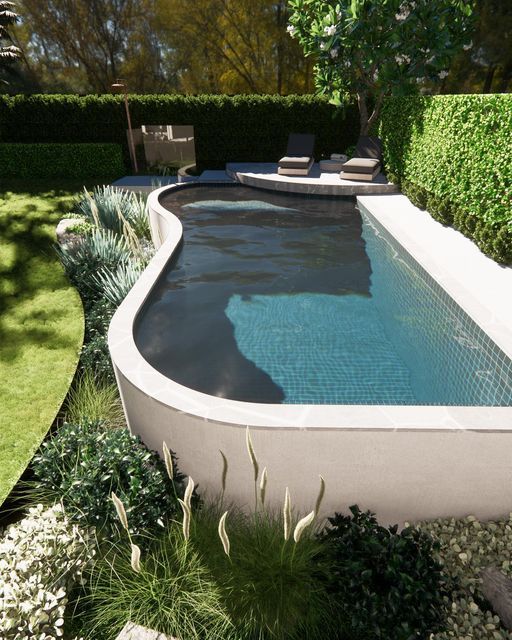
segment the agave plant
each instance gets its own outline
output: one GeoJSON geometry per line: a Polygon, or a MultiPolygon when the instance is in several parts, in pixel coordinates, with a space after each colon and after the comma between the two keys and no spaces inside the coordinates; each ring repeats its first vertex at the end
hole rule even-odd
{"type": "Polygon", "coordinates": [[[126,262],[122,262],[118,264],[117,268],[113,270],[103,267],[95,274],[93,274],[93,279],[99,289],[102,290],[104,296],[116,307],[122,302],[141,274],[144,268],[142,264],[133,260],[126,262]]]}
{"type": "Polygon", "coordinates": [[[57,246],[56,250],[69,278],[78,289],[85,304],[98,297],[102,290],[103,285],[98,283],[97,274],[98,270],[116,271],[120,264],[126,265],[133,260],[132,254],[124,237],[120,236],[109,230],[97,229],[90,234],[82,237],[79,242],[72,245],[57,246]]]}
{"type": "Polygon", "coordinates": [[[95,187],[91,196],[84,188],[84,194],[75,206],[77,213],[84,215],[86,219],[100,228],[107,229],[121,235],[125,232],[125,220],[129,223],[138,237],[150,238],[149,221],[146,209],[146,202],[144,197],[133,192],[124,191],[108,185],[95,187]]]}

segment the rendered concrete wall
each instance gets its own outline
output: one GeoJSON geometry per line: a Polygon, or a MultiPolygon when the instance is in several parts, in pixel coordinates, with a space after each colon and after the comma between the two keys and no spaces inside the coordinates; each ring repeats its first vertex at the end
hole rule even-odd
{"type": "MultiPolygon", "coordinates": [[[[261,471],[266,465],[268,474],[267,495],[270,503],[281,507],[286,485],[290,488],[293,503],[304,515],[314,507],[319,487],[319,473],[326,479],[326,490],[322,510],[324,516],[355,503],[376,512],[382,522],[391,523],[445,516],[463,516],[469,514],[487,518],[510,512],[512,508],[510,489],[512,478],[512,436],[511,432],[358,429],[253,427],[251,434],[261,471]]],[[[198,484],[201,495],[217,495],[221,487],[222,460],[219,451],[223,451],[229,462],[226,499],[251,507],[254,501],[253,470],[246,450],[244,425],[228,424],[183,413],[150,398],[117,373],[132,431],[140,435],[148,446],[161,452],[163,441],[178,454],[180,469],[198,484]]]]}

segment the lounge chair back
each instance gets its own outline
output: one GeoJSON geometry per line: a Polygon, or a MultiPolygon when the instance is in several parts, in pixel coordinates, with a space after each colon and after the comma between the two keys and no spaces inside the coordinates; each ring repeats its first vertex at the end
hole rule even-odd
{"type": "Polygon", "coordinates": [[[291,157],[312,157],[314,154],[315,134],[305,134],[293,133],[289,135],[286,156],[291,157]]]}
{"type": "Polygon", "coordinates": [[[358,141],[353,157],[358,158],[371,158],[381,160],[382,158],[382,143],[381,139],[377,137],[361,136],[358,141]]]}

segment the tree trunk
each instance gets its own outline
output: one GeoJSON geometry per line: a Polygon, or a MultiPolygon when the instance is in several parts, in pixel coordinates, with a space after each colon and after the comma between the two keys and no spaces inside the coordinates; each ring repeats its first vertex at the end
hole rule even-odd
{"type": "Polygon", "coordinates": [[[358,92],[357,95],[358,103],[360,118],[360,136],[367,136],[369,132],[369,121],[367,103],[367,97],[366,93],[362,92],[358,92]]]}
{"type": "Polygon", "coordinates": [[[488,68],[483,88],[482,89],[482,93],[485,94],[490,93],[493,80],[496,69],[497,68],[495,64],[491,64],[488,68]]]}
{"type": "Polygon", "coordinates": [[[501,78],[497,88],[497,93],[506,93],[509,84],[512,76],[512,63],[509,63],[504,65],[504,66],[501,78]]]}

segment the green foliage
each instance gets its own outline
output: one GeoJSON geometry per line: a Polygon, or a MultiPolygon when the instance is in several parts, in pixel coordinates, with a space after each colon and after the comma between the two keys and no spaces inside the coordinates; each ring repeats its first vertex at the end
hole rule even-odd
{"type": "Polygon", "coordinates": [[[445,598],[445,607],[449,610],[446,628],[433,635],[433,640],[450,640],[454,638],[473,638],[477,640],[510,640],[511,636],[491,609],[482,594],[480,572],[483,568],[491,566],[499,568],[503,573],[512,579],[512,560],[510,551],[512,547],[512,513],[508,516],[496,521],[480,521],[472,515],[462,519],[440,519],[416,524],[417,528],[431,535],[437,542],[435,554],[443,566],[443,571],[453,588],[445,598]]]}
{"type": "Polygon", "coordinates": [[[315,56],[315,79],[318,90],[329,97],[333,103],[339,104],[346,93],[357,93],[361,107],[361,134],[366,134],[376,119],[383,96],[416,93],[418,82],[439,80],[446,72],[452,58],[470,39],[470,28],[473,0],[388,0],[382,3],[371,0],[342,0],[336,3],[324,0],[289,0],[290,14],[288,31],[302,46],[306,56],[315,56]],[[369,95],[375,100],[376,108],[368,123],[366,100],[369,95]]]}
{"type": "Polygon", "coordinates": [[[248,515],[233,507],[229,511],[226,522],[226,529],[230,543],[230,558],[225,555],[217,530],[221,511],[213,507],[199,510],[193,517],[191,540],[209,568],[221,589],[223,601],[236,628],[236,640],[292,639],[301,640],[305,638],[311,640],[336,637],[339,626],[335,603],[328,593],[324,583],[320,578],[329,568],[321,562],[322,544],[307,530],[296,544],[291,536],[288,542],[284,540],[283,520],[280,514],[260,511],[256,514],[248,515]]]}
{"type": "MultiPolygon", "coordinates": [[[[119,176],[125,173],[121,147],[117,144],[94,143],[82,144],[71,143],[63,144],[34,143],[25,144],[1,142],[0,147],[0,177],[7,178],[74,178],[85,179],[93,177],[119,176]]],[[[5,127],[8,123],[2,123],[0,127],[5,127]]]]}
{"type": "Polygon", "coordinates": [[[174,484],[168,478],[164,464],[157,454],[148,450],[137,437],[131,435],[127,429],[105,429],[101,422],[84,421],[78,425],[64,423],[50,440],[45,441],[32,461],[37,489],[49,499],[62,500],[69,516],[79,523],[94,526],[103,534],[116,534],[118,530],[118,520],[110,495],[113,490],[125,505],[132,533],[150,532],[161,526],[158,522],[164,523],[176,516],[179,510],[176,495],[181,496],[183,492],[183,476],[176,470],[174,484]]]}
{"type": "Polygon", "coordinates": [[[94,277],[94,280],[98,288],[112,305],[118,307],[140,276],[143,270],[143,265],[134,261],[124,263],[120,262],[114,271],[104,267],[100,269],[94,277]]]}
{"type": "Polygon", "coordinates": [[[232,627],[221,597],[221,587],[214,580],[200,553],[184,540],[180,527],[173,523],[161,538],[153,543],[142,556],[140,573],[136,573],[131,566],[129,544],[115,547],[95,565],[90,584],[90,594],[85,598],[84,615],[89,638],[109,639],[116,636],[128,621],[186,640],[228,640],[232,627]]]}
{"type": "Polygon", "coordinates": [[[444,613],[443,601],[444,587],[440,564],[433,557],[436,546],[430,537],[413,528],[405,528],[399,533],[396,526],[387,529],[379,525],[374,515],[369,512],[362,513],[357,506],[351,506],[352,516],[336,515],[328,520],[330,525],[320,537],[325,546],[325,561],[329,567],[328,584],[329,590],[345,614],[346,633],[349,638],[378,638],[400,640],[408,640],[414,637],[423,638],[442,628],[444,613]]]}
{"type": "MultiPolygon", "coordinates": [[[[197,165],[199,169],[223,168],[227,161],[277,161],[285,152],[289,132],[310,132],[316,134],[316,155],[329,157],[330,153],[345,148],[356,141],[358,129],[357,108],[353,105],[346,105],[344,110],[336,110],[325,98],[312,96],[240,95],[231,97],[223,95],[134,95],[129,97],[133,128],[150,123],[194,125],[197,165]]],[[[124,145],[126,167],[128,162],[125,115],[121,97],[109,95],[83,97],[71,95],[17,95],[13,96],[0,96],[0,140],[7,142],[111,142],[124,145]]]]}
{"type": "Polygon", "coordinates": [[[84,374],[88,372],[92,373],[94,377],[106,383],[115,383],[115,378],[107,342],[107,335],[110,322],[115,309],[110,303],[102,298],[101,298],[88,305],[85,317],[85,336],[80,358],[79,367],[80,371],[84,374]]]}
{"type": "Polygon", "coordinates": [[[84,194],[76,203],[75,210],[92,224],[104,229],[110,230],[122,236],[124,228],[123,218],[132,226],[138,237],[150,238],[149,218],[146,209],[146,200],[143,196],[136,193],[115,188],[109,185],[94,187],[92,195],[84,194]]]}
{"type": "Polygon", "coordinates": [[[29,509],[27,516],[7,529],[0,539],[0,565],[2,569],[0,576],[0,626],[2,640],[19,640],[23,638],[53,638],[62,636],[63,615],[71,588],[83,578],[83,573],[91,560],[90,532],[71,525],[64,513],[61,505],[57,504],[47,509],[40,505],[29,509]]]}
{"type": "Polygon", "coordinates": [[[20,49],[13,44],[12,38],[8,28],[14,25],[19,21],[19,17],[14,11],[15,7],[14,3],[7,0],[0,0],[0,69],[17,61],[21,54],[20,49]],[[2,42],[6,43],[4,46],[2,42]]]}
{"type": "Polygon", "coordinates": [[[380,134],[384,142],[384,157],[388,177],[399,184],[414,204],[429,211],[435,218],[445,224],[452,224],[467,236],[473,239],[483,251],[499,262],[512,263],[512,166],[509,160],[512,155],[512,95],[482,95],[393,98],[386,100],[382,111],[380,134]]]}
{"type": "Polygon", "coordinates": [[[125,426],[125,418],[116,383],[105,382],[97,375],[94,369],[90,368],[85,371],[77,380],[68,393],[65,412],[67,422],[74,424],[80,424],[84,422],[103,422],[106,426],[117,427],[125,426]]]}
{"type": "Polygon", "coordinates": [[[97,229],[92,233],[82,238],[76,243],[57,247],[57,251],[68,276],[81,295],[86,310],[94,300],[103,297],[101,285],[97,280],[97,273],[100,268],[115,271],[120,264],[127,264],[133,259],[124,236],[120,236],[109,230],[97,229]]]}

